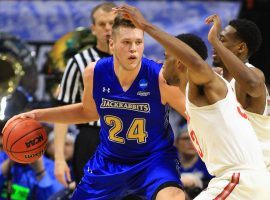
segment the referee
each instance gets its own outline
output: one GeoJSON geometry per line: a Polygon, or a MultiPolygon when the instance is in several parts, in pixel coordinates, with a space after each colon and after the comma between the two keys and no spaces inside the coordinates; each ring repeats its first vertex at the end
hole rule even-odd
{"type": "MultiPolygon", "coordinates": [[[[96,61],[104,57],[110,56],[109,51],[108,41],[111,36],[113,22],[116,14],[111,9],[117,6],[113,3],[106,2],[98,5],[92,10],[91,17],[93,23],[91,27],[92,33],[97,39],[97,45],[91,48],[85,50],[77,54],[69,60],[62,79],[60,91],[58,99],[63,104],[71,104],[81,102],[83,90],[83,72],[88,63],[96,61]]],[[[78,184],[83,175],[83,168],[86,163],[94,153],[99,142],[100,121],[95,122],[91,122],[87,124],[82,124],[78,125],[79,133],[76,139],[73,160],[73,167],[76,184],[78,184]]],[[[67,187],[69,182],[71,182],[70,169],[65,160],[64,153],[64,145],[68,127],[68,125],[62,124],[55,124],[54,133],[55,131],[55,175],[58,181],[67,187]]]]}

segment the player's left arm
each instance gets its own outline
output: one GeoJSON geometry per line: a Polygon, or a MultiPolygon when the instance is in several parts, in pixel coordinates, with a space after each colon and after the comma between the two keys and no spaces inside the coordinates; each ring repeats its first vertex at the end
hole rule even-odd
{"type": "Polygon", "coordinates": [[[184,117],[186,118],[186,117],[185,110],[186,112],[185,103],[185,96],[179,88],[180,87],[172,86],[168,85],[163,77],[162,73],[162,69],[159,74],[159,85],[161,97],[162,104],[166,104],[167,103],[180,114],[184,117]]]}
{"type": "Polygon", "coordinates": [[[263,95],[265,91],[265,85],[264,87],[265,79],[264,74],[259,69],[255,68],[250,68],[245,65],[241,60],[222,44],[222,43],[219,39],[219,34],[221,27],[221,21],[218,15],[212,15],[205,20],[207,24],[213,23],[213,25],[209,32],[208,37],[209,42],[210,42],[216,51],[226,68],[229,72],[235,79],[237,83],[241,88],[241,92],[242,91],[253,97],[259,97],[263,95]]]}

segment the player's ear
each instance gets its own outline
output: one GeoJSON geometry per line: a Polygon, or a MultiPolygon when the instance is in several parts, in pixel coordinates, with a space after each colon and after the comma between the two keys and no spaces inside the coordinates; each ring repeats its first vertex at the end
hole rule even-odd
{"type": "Polygon", "coordinates": [[[242,44],[241,42],[238,49],[240,53],[244,53],[242,52],[247,51],[247,47],[246,43],[242,42],[242,44]]]}
{"type": "Polygon", "coordinates": [[[113,52],[114,46],[113,39],[111,37],[109,40],[109,44],[110,52],[113,52]]]}
{"type": "Polygon", "coordinates": [[[95,28],[95,24],[92,24],[90,27],[92,34],[96,36],[95,28]]]}

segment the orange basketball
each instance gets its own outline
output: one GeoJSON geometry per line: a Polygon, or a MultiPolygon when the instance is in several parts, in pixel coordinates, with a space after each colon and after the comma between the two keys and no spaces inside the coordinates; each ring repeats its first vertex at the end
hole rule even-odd
{"type": "Polygon", "coordinates": [[[4,151],[8,154],[9,158],[14,161],[19,163],[23,163],[27,164],[35,161],[42,156],[46,149],[47,143],[47,135],[44,129],[39,122],[33,119],[29,118],[25,118],[23,119],[19,118],[11,122],[5,129],[3,133],[3,147],[4,151]]]}

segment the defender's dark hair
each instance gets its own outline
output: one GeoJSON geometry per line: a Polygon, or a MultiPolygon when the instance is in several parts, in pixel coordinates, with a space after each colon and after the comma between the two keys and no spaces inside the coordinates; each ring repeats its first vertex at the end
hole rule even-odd
{"type": "Polygon", "coordinates": [[[113,31],[114,30],[120,27],[135,28],[136,28],[134,24],[133,25],[132,21],[129,20],[122,17],[122,16],[119,15],[115,17],[113,26],[112,27],[113,31]]]}
{"type": "Polygon", "coordinates": [[[207,48],[203,40],[199,37],[193,34],[180,34],[175,37],[182,41],[188,45],[200,55],[203,60],[206,60],[208,56],[207,49],[207,48]]]}
{"type": "Polygon", "coordinates": [[[246,43],[248,50],[248,57],[249,57],[255,53],[259,48],[262,42],[262,36],[260,31],[257,25],[253,22],[249,20],[243,19],[236,19],[229,22],[229,25],[236,29],[236,34],[239,39],[246,43]]]}
{"type": "Polygon", "coordinates": [[[112,11],[112,8],[116,7],[116,4],[115,4],[111,2],[106,2],[101,4],[100,4],[93,8],[92,12],[91,13],[91,17],[90,15],[93,24],[95,24],[95,20],[94,15],[97,10],[101,9],[106,12],[108,12],[112,11]]]}

